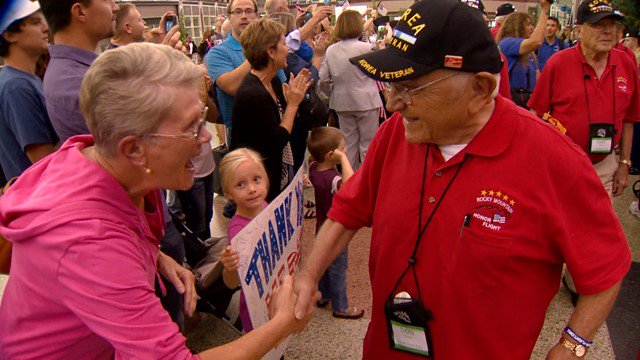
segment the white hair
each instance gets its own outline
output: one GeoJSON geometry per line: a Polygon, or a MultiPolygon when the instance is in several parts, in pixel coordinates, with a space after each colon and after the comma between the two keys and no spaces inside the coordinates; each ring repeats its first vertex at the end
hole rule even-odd
{"type": "Polygon", "coordinates": [[[133,43],[103,53],[94,61],[85,75],[80,90],[80,107],[94,140],[96,149],[105,156],[115,156],[118,143],[128,135],[143,136],[154,131],[174,104],[175,88],[193,87],[195,92],[203,74],[203,70],[195,65],[190,59],[180,52],[168,46],[148,43],[133,43]]]}

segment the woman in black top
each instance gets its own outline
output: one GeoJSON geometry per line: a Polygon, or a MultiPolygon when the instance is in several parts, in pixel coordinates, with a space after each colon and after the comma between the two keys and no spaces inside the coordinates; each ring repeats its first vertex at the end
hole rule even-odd
{"type": "Polygon", "coordinates": [[[288,84],[282,85],[276,75],[279,70],[285,67],[288,48],[285,44],[284,26],[277,22],[267,19],[261,19],[250,24],[243,32],[240,40],[246,58],[253,68],[242,83],[235,96],[232,111],[232,126],[231,149],[246,147],[254,149],[263,157],[270,184],[267,201],[273,200],[290,181],[293,176],[293,159],[289,139],[298,107],[311,83],[309,70],[304,69],[296,78],[292,75],[288,84]]]}

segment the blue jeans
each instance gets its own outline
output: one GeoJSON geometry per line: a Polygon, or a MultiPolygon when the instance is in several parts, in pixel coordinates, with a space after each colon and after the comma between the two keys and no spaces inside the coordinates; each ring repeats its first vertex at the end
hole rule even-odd
{"type": "Polygon", "coordinates": [[[210,224],[213,214],[213,174],[200,178],[195,178],[192,188],[186,191],[176,191],[179,198],[182,211],[186,219],[187,225],[200,239],[205,240],[211,237],[210,232],[210,224]]]}
{"type": "Polygon", "coordinates": [[[318,288],[322,295],[323,300],[332,300],[332,307],[334,312],[346,312],[349,308],[347,297],[346,286],[347,277],[348,259],[347,251],[345,251],[339,255],[325,272],[319,282],[318,288]]]}

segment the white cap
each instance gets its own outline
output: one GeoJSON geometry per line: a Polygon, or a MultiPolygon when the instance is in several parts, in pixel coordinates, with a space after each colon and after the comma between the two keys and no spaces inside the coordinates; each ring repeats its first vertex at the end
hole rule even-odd
{"type": "Polygon", "coordinates": [[[4,32],[12,23],[16,21],[27,17],[31,15],[40,9],[40,5],[38,1],[24,0],[10,0],[8,6],[6,13],[0,17],[0,34],[4,32]]]}

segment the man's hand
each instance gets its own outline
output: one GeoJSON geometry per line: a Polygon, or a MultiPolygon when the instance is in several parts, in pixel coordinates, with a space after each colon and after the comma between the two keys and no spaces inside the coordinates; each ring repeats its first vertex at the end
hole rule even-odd
{"type": "Polygon", "coordinates": [[[164,37],[162,41],[162,45],[167,45],[181,52],[186,53],[186,49],[183,45],[182,41],[180,39],[181,34],[180,34],[178,24],[169,30],[164,37]]]}
{"type": "Polygon", "coordinates": [[[331,6],[317,6],[312,12],[313,16],[312,17],[314,23],[318,23],[329,17],[332,13],[332,10],[331,6]]]}
{"type": "Polygon", "coordinates": [[[629,167],[624,164],[619,164],[619,165],[615,173],[613,178],[612,191],[614,196],[618,196],[622,195],[624,191],[627,186],[629,167]]]}
{"type": "Polygon", "coordinates": [[[574,360],[576,359],[571,351],[563,346],[562,344],[558,343],[556,345],[551,348],[546,357],[546,360],[574,360]]]}
{"type": "Polygon", "coordinates": [[[177,292],[183,295],[184,301],[183,312],[190,317],[192,316],[195,310],[198,297],[195,286],[195,276],[191,272],[180,265],[170,257],[160,252],[158,258],[158,272],[176,288],[177,292]]]}
{"type": "Polygon", "coordinates": [[[284,278],[283,284],[279,288],[274,291],[272,301],[271,299],[269,310],[269,318],[272,319],[278,318],[283,320],[287,324],[291,332],[296,333],[301,332],[306,326],[311,319],[311,312],[302,318],[298,318],[294,314],[294,307],[296,304],[297,296],[294,291],[293,284],[293,278],[289,275],[284,278]]]}
{"type": "Polygon", "coordinates": [[[551,6],[551,3],[547,0],[540,0],[540,5],[543,10],[549,10],[551,6]]]}
{"type": "Polygon", "coordinates": [[[315,308],[315,303],[321,299],[321,294],[317,289],[317,282],[312,279],[310,275],[303,271],[299,271],[294,277],[293,290],[297,296],[297,299],[295,303],[295,317],[300,320],[312,314],[315,308]]]}

